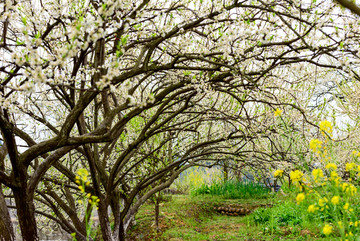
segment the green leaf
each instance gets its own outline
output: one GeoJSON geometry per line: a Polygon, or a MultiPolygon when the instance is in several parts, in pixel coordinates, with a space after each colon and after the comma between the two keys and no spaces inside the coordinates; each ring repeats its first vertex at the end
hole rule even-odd
{"type": "Polygon", "coordinates": [[[36,39],[41,37],[41,36],[40,32],[37,32],[35,36],[36,39]]]}
{"type": "Polygon", "coordinates": [[[184,71],[184,76],[189,76],[191,73],[191,71],[184,71]]]}
{"type": "Polygon", "coordinates": [[[125,45],[127,42],[127,38],[128,40],[129,35],[126,35],[121,37],[121,41],[122,45],[125,45]]]}
{"type": "Polygon", "coordinates": [[[21,20],[26,27],[27,24],[27,18],[26,17],[22,17],[21,20]]]}

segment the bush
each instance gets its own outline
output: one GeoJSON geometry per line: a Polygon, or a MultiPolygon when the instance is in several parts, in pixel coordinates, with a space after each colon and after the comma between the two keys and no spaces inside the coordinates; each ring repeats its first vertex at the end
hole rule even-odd
{"type": "Polygon", "coordinates": [[[232,180],[228,181],[222,182],[214,182],[210,185],[205,183],[199,187],[192,190],[191,193],[193,195],[201,195],[206,194],[224,196],[222,197],[232,199],[249,198],[264,198],[268,196],[271,192],[268,188],[263,186],[260,184],[252,182],[243,182],[232,180]]]}

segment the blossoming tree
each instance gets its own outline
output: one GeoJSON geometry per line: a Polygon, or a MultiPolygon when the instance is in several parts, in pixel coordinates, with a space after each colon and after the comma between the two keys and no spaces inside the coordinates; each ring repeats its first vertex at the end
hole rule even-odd
{"type": "MultiPolygon", "coordinates": [[[[97,1],[91,0],[61,1],[55,0],[1,2],[0,81],[0,130],[4,144],[0,152],[0,189],[0,203],[5,204],[5,197],[14,199],[22,237],[26,240],[38,240],[38,215],[56,223],[79,240],[86,240],[88,236],[84,212],[91,211],[94,205],[84,205],[85,210],[78,212],[80,198],[87,194],[97,204],[102,240],[124,240],[127,227],[139,207],[153,194],[169,186],[179,173],[192,165],[213,163],[224,158],[248,155],[247,145],[260,146],[258,150],[264,151],[256,140],[270,137],[274,131],[274,112],[280,118],[283,109],[297,114],[292,117],[307,122],[304,109],[308,104],[312,83],[304,82],[302,78],[316,78],[325,69],[343,70],[338,61],[345,53],[352,54],[352,49],[341,44],[346,36],[332,22],[333,5],[327,1],[305,3],[284,1],[262,2],[230,0],[218,1],[97,1]],[[80,183],[76,173],[77,169],[85,169],[89,173],[88,182],[80,183]]],[[[7,208],[0,208],[0,235],[14,239],[14,232],[9,228],[10,218],[7,208]]],[[[344,16],[338,15],[338,20],[345,22],[344,16]]]]}

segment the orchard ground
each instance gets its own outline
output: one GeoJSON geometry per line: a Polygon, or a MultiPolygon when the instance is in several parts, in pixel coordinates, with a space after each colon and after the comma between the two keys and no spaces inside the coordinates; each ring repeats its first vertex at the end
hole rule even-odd
{"type": "Polygon", "coordinates": [[[128,240],[227,240],[305,240],[337,240],[336,236],[332,238],[326,237],[322,234],[323,223],[313,223],[306,218],[302,219],[304,213],[298,209],[295,200],[295,194],[271,193],[266,198],[250,199],[226,199],[218,196],[206,195],[193,196],[191,195],[173,195],[167,196],[160,206],[159,232],[156,228],[154,220],[154,204],[149,202],[144,205],[136,217],[136,225],[132,227],[128,235],[128,240]],[[240,206],[251,211],[248,215],[230,216],[217,211],[217,207],[231,207],[233,206],[240,206]]]}

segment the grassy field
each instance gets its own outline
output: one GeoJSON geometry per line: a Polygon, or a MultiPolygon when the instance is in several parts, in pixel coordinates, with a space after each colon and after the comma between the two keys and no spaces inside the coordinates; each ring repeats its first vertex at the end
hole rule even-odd
{"type": "Polygon", "coordinates": [[[294,198],[280,194],[272,194],[264,198],[250,199],[226,199],[220,196],[202,195],[197,196],[185,195],[174,195],[168,196],[168,200],[161,203],[160,212],[159,232],[157,232],[154,223],[154,204],[149,202],[142,207],[136,218],[136,224],[129,232],[128,240],[209,240],[213,241],[218,240],[246,240],[251,241],[270,240],[274,241],[279,240],[337,240],[324,237],[321,233],[321,224],[316,225],[310,221],[299,220],[302,215],[296,208],[291,207],[297,204],[290,200],[294,200],[294,198]],[[232,206],[236,205],[252,211],[248,215],[238,216],[230,216],[217,212],[215,208],[232,206]]]}

